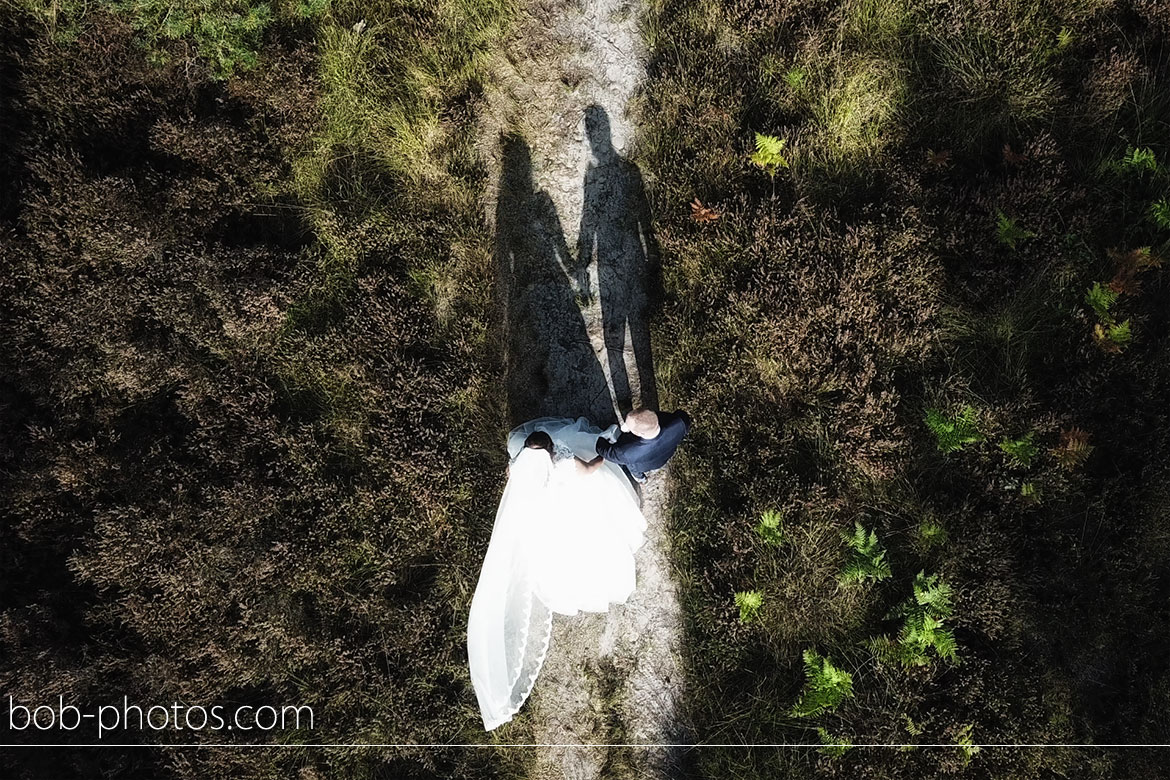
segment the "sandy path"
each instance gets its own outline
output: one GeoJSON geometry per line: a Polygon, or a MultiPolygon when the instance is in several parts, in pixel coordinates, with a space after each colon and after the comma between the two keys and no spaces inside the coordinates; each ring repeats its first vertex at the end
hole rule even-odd
{"type": "MultiPolygon", "coordinates": [[[[644,74],[636,4],[612,0],[531,0],[505,56],[501,56],[481,136],[483,157],[494,161],[490,213],[494,215],[502,297],[509,339],[509,411],[514,424],[542,415],[586,416],[604,426],[633,405],[657,406],[645,310],[654,283],[657,256],[638,170],[627,158],[635,132],[625,111],[644,74]]],[[[648,523],[646,542],[637,555],[637,590],[631,599],[604,615],[556,616],[549,653],[532,695],[518,717],[529,719],[538,748],[529,776],[536,778],[679,777],[680,750],[600,745],[686,743],[690,733],[679,709],[683,684],[680,660],[681,615],[668,561],[661,509],[666,501],[667,475],[659,472],[645,487],[642,508],[648,523]]]]}

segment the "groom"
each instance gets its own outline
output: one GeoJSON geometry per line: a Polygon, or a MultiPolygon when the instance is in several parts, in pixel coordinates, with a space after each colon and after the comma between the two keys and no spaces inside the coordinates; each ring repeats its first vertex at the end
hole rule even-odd
{"type": "Polygon", "coordinates": [[[598,455],[608,461],[624,466],[632,478],[639,483],[645,483],[647,473],[662,468],[674,453],[691,426],[690,416],[680,410],[672,413],[657,412],[642,408],[629,412],[621,426],[622,434],[612,443],[604,438],[599,438],[596,445],[598,455]]]}

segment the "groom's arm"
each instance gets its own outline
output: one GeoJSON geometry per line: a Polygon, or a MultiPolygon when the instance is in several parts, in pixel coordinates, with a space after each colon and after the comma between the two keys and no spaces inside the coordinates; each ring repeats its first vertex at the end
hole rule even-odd
{"type": "Polygon", "coordinates": [[[611,442],[604,438],[598,438],[596,445],[596,451],[601,458],[619,465],[623,465],[623,461],[619,449],[614,442],[611,442]]]}

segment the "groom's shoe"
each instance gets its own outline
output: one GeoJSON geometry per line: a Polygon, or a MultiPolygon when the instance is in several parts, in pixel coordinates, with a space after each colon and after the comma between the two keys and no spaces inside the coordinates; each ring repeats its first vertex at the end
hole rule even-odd
{"type": "Polygon", "coordinates": [[[646,481],[646,473],[636,473],[631,471],[629,472],[632,479],[636,482],[643,485],[646,481]]]}

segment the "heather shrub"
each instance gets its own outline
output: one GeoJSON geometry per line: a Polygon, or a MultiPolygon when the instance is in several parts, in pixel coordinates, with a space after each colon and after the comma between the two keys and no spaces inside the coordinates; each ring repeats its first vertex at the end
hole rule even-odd
{"type": "Polygon", "coordinates": [[[92,14],[99,8],[124,19],[135,31],[139,40],[148,52],[150,61],[159,65],[178,60],[191,60],[193,54],[208,67],[213,78],[223,79],[256,66],[265,30],[275,22],[312,19],[319,16],[329,8],[331,0],[275,0],[271,2],[254,2],[250,0],[188,0],[179,4],[162,0],[99,0],[95,2],[80,0],[16,0],[17,4],[43,24],[50,37],[59,42],[71,42],[86,34],[93,23],[92,14]]]}
{"type": "MultiPolygon", "coordinates": [[[[464,664],[464,621],[488,534],[503,462],[500,381],[490,338],[492,279],[469,122],[415,153],[428,171],[443,171],[445,199],[437,206],[430,178],[413,178],[371,159],[380,137],[336,138],[330,128],[346,122],[327,61],[365,13],[372,31],[397,29],[395,68],[431,68],[443,92],[371,96],[363,111],[473,115],[478,71],[433,58],[431,31],[455,48],[461,23],[430,24],[423,9],[389,2],[357,8],[304,4],[305,25],[274,4],[272,18],[247,41],[256,58],[229,74],[200,69],[200,50],[166,41],[167,61],[151,58],[132,19],[97,7],[54,6],[59,14],[85,11],[71,36],[53,36],[39,11],[4,29],[6,69],[20,96],[3,115],[4,169],[21,171],[20,189],[6,187],[0,243],[9,262],[0,285],[3,349],[1,478],[9,501],[0,537],[4,552],[3,673],[15,698],[43,698],[46,691],[94,704],[115,700],[313,706],[316,728],[237,737],[255,741],[417,743],[484,739],[464,664]],[[331,160],[321,177],[303,178],[322,147],[339,159],[347,147],[358,157],[331,160]]],[[[196,777],[375,777],[491,777],[501,770],[490,756],[434,750],[241,752],[206,750],[198,758],[111,749],[101,758],[28,752],[13,765],[14,775],[196,777]]],[[[143,740],[222,741],[219,732],[147,732],[143,740]]],[[[499,30],[504,7],[484,5],[476,22],[499,30]]],[[[378,55],[364,52],[369,78],[394,78],[378,55]]],[[[459,56],[478,63],[492,36],[483,33],[459,56]]]]}

